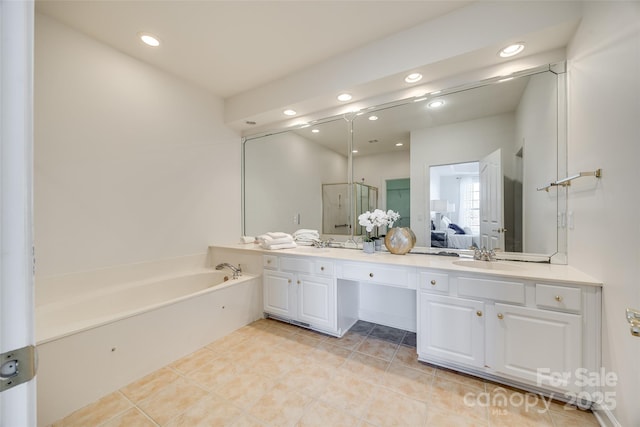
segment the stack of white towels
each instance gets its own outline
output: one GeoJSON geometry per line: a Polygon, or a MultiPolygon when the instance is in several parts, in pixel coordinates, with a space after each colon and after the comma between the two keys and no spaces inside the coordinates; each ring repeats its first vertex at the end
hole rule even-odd
{"type": "Polygon", "coordinates": [[[258,242],[262,248],[270,250],[283,249],[295,248],[297,246],[292,235],[282,232],[270,232],[256,237],[257,244],[258,242]]]}
{"type": "Polygon", "coordinates": [[[315,242],[320,240],[320,236],[318,230],[306,229],[299,229],[293,233],[293,237],[296,243],[300,245],[307,246],[311,246],[315,242]]]}

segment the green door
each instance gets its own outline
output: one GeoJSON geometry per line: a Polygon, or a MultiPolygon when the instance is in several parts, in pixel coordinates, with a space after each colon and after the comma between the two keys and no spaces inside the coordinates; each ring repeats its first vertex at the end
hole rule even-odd
{"type": "Polygon", "coordinates": [[[410,227],[410,178],[405,178],[403,179],[394,179],[386,181],[386,204],[388,209],[398,212],[401,217],[399,221],[394,224],[394,227],[410,227]]]}

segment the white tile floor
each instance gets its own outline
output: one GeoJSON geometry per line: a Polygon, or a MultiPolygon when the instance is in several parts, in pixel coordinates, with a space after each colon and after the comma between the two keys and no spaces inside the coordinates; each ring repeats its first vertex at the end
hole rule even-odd
{"type": "Polygon", "coordinates": [[[55,423],[53,427],[72,426],[92,427],[201,426],[316,426],[328,427],[351,426],[480,426],[484,427],[515,426],[582,427],[599,425],[593,414],[514,389],[419,362],[416,355],[415,334],[360,321],[344,337],[339,339],[266,318],[253,323],[111,394],[55,423]]]}

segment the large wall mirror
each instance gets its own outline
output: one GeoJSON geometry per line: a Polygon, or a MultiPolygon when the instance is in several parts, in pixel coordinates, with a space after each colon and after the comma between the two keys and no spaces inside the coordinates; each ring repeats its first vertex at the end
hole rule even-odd
{"type": "Polygon", "coordinates": [[[509,79],[491,79],[385,105],[371,107],[349,117],[337,117],[288,131],[246,138],[243,146],[244,166],[244,233],[250,236],[276,230],[292,232],[299,228],[318,229],[325,235],[346,235],[347,223],[353,236],[359,234],[354,206],[356,185],[375,192],[377,200],[367,206],[400,211],[403,218],[401,225],[411,227],[418,239],[417,246],[455,251],[466,250],[471,245],[484,246],[517,255],[511,258],[536,260],[556,256],[556,262],[562,262],[566,247],[566,234],[559,219],[564,211],[564,189],[536,190],[566,174],[565,117],[565,89],[563,67],[554,65],[524,71],[509,79]],[[331,203],[347,210],[326,222],[328,201],[322,199],[328,184],[349,184],[353,187],[336,192],[331,203]]]}

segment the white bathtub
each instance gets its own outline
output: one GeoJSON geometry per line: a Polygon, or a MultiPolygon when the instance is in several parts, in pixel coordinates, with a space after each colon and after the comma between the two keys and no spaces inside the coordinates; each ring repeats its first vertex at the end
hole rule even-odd
{"type": "Polygon", "coordinates": [[[208,269],[106,286],[74,286],[65,290],[66,296],[57,296],[50,302],[40,300],[36,306],[36,339],[38,344],[39,364],[37,377],[38,393],[38,426],[45,426],[153,371],[261,317],[262,313],[262,289],[260,276],[245,275],[233,280],[231,271],[217,271],[208,269]]]}
{"type": "Polygon", "coordinates": [[[145,280],[109,286],[99,290],[74,293],[63,300],[36,306],[36,341],[40,344],[117,320],[136,315],[206,293],[239,283],[251,277],[247,276],[233,280],[231,272],[211,270],[206,270],[201,272],[183,273],[177,276],[153,278],[145,280]]]}

